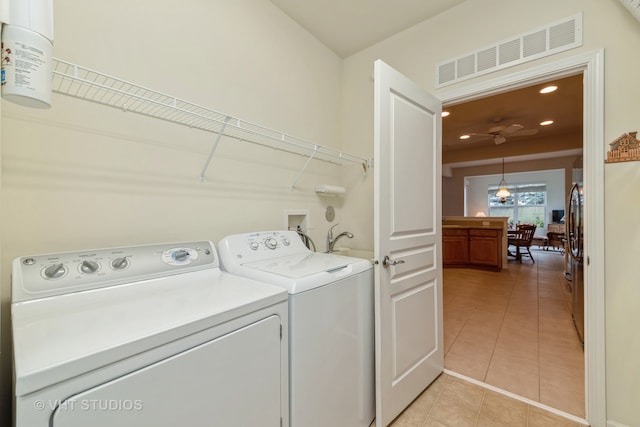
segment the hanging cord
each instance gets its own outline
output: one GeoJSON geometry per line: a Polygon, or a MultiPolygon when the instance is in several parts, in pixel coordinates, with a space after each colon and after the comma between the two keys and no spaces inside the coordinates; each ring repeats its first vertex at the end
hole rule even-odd
{"type": "Polygon", "coordinates": [[[296,230],[306,247],[313,250],[313,252],[317,252],[316,247],[312,239],[305,233],[298,229],[299,230],[296,230]]]}

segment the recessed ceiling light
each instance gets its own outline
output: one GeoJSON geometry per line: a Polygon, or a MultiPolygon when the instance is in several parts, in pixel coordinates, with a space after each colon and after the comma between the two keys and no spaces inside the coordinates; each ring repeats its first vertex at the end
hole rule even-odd
{"type": "Polygon", "coordinates": [[[442,117],[446,117],[450,115],[450,112],[446,111],[442,111],[441,115],[442,117]]]}
{"type": "Polygon", "coordinates": [[[555,122],[552,120],[545,120],[540,123],[541,126],[547,126],[552,124],[555,122]]]}
{"type": "Polygon", "coordinates": [[[558,89],[558,87],[553,85],[549,85],[551,86],[544,87],[544,88],[540,90],[540,93],[544,94],[553,92],[558,89]]]}
{"type": "Polygon", "coordinates": [[[471,138],[470,137],[470,135],[466,134],[462,135],[459,138],[459,139],[464,140],[471,138]]]}

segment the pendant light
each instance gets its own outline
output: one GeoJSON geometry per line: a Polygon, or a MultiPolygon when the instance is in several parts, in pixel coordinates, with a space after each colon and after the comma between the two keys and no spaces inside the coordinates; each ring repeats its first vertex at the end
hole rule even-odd
{"type": "Polygon", "coordinates": [[[499,184],[499,188],[496,194],[496,197],[499,197],[501,203],[505,203],[506,202],[506,198],[510,196],[511,194],[507,188],[507,184],[504,178],[504,157],[502,160],[502,178],[499,184]]]}

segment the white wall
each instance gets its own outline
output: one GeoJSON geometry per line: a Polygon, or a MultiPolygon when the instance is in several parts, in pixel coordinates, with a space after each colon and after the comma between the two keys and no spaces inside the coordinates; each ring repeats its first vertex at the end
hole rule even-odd
{"type": "MultiPolygon", "coordinates": [[[[508,174],[504,175],[509,187],[525,184],[544,184],[547,188],[546,215],[544,219],[545,224],[545,228],[540,228],[536,230],[536,235],[546,235],[546,224],[551,222],[551,212],[555,209],[565,209],[565,170],[551,170],[549,171],[542,171],[508,174]]],[[[467,209],[468,215],[473,216],[476,212],[481,211],[488,215],[488,187],[497,185],[502,177],[501,173],[500,175],[471,176],[464,177],[470,182],[467,188],[467,209]]]]}
{"type": "MultiPolygon", "coordinates": [[[[464,211],[464,195],[463,191],[466,177],[473,176],[490,175],[501,176],[502,170],[500,163],[488,165],[460,167],[452,168],[452,172],[450,177],[443,177],[443,215],[456,216],[463,215],[464,211]]],[[[565,171],[561,181],[564,182],[564,201],[568,196],[572,182],[572,175],[573,165],[576,160],[576,155],[572,156],[558,157],[544,159],[509,162],[504,168],[511,173],[526,173],[534,171],[541,172],[544,174],[559,170],[565,171]]],[[[471,215],[476,213],[470,210],[467,212],[471,215]]],[[[494,184],[500,182],[498,178],[494,184]]],[[[504,175],[509,177],[510,173],[504,175]]],[[[510,183],[509,178],[506,182],[510,183]]]]}
{"type": "MultiPolygon", "coordinates": [[[[371,77],[373,61],[380,58],[437,96],[469,85],[581,53],[605,48],[605,140],[601,142],[603,153],[608,147],[608,143],[623,133],[638,129],[640,113],[640,86],[637,78],[640,67],[640,25],[617,0],[541,0],[534,2],[522,0],[485,0],[465,2],[433,18],[345,59],[343,70],[343,142],[345,150],[373,152],[373,88],[371,77]],[[583,11],[584,45],[576,49],[441,89],[435,90],[435,65],[440,62],[572,15],[583,11]]],[[[607,415],[610,420],[629,425],[640,425],[640,410],[637,405],[640,394],[640,372],[637,368],[640,357],[640,338],[634,326],[640,323],[640,287],[637,279],[636,258],[640,250],[640,239],[629,237],[640,235],[640,228],[634,218],[640,217],[640,199],[629,195],[637,193],[640,183],[637,163],[606,165],[605,170],[605,229],[605,249],[606,298],[607,366],[607,415]]],[[[345,201],[345,217],[351,219],[348,228],[373,229],[373,218],[371,214],[372,196],[359,194],[345,201]]],[[[373,189],[373,178],[368,176],[363,182],[345,173],[349,189],[365,187],[373,189]]],[[[373,248],[372,237],[357,241],[360,248],[373,248]]],[[[420,190],[420,183],[416,183],[416,191],[420,190]]]]}
{"type": "MultiPolygon", "coordinates": [[[[207,239],[216,242],[227,234],[282,228],[284,209],[309,209],[313,238],[322,250],[328,224],[324,218],[326,204],[337,207],[336,222],[342,221],[341,198],[320,198],[311,190],[316,183],[340,184],[340,167],[314,162],[294,191],[288,190],[306,159],[224,138],[209,168],[206,183],[199,184],[198,176],[216,136],[55,94],[51,110],[31,110],[2,101],[2,272],[0,292],[2,296],[1,425],[10,425],[11,373],[9,315],[11,259],[22,255],[145,243],[207,239]]],[[[266,0],[220,0],[169,2],[151,0],[92,2],[55,0],[55,56],[317,143],[337,147],[340,141],[341,60],[266,0]]]]}

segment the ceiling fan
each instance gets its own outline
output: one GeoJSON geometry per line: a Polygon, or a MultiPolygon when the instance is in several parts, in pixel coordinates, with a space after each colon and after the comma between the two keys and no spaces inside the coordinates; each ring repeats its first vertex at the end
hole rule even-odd
{"type": "Polygon", "coordinates": [[[479,139],[471,139],[466,143],[471,143],[483,141],[491,138],[497,146],[507,141],[507,138],[513,137],[534,135],[538,133],[538,129],[524,129],[524,126],[517,124],[512,124],[507,126],[497,125],[490,128],[484,133],[469,133],[469,137],[483,137],[479,139]]]}

